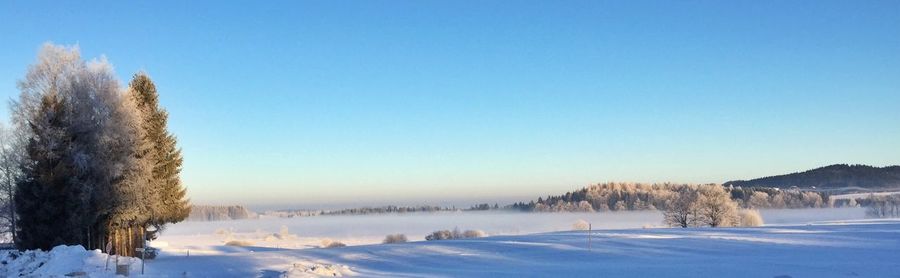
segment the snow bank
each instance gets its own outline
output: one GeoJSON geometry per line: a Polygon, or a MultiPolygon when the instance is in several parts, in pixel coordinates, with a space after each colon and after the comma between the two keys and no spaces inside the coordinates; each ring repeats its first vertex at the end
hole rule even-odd
{"type": "MultiPolygon", "coordinates": [[[[0,277],[18,277],[22,276],[31,277],[37,276],[44,277],[80,276],[99,277],[115,277],[115,266],[114,257],[110,262],[110,269],[106,270],[106,261],[108,256],[97,250],[88,251],[81,246],[71,246],[59,245],[48,251],[35,250],[19,251],[12,250],[0,252],[0,277]]],[[[120,264],[130,264],[130,272],[140,271],[140,259],[122,257],[118,259],[120,264]]]]}

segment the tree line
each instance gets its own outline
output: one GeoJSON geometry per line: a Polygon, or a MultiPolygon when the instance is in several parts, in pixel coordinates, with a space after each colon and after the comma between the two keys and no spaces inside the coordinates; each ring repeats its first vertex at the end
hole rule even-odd
{"type": "MultiPolygon", "coordinates": [[[[666,210],[670,205],[669,201],[678,197],[678,192],[683,188],[697,185],[670,183],[637,183],[611,182],[591,185],[578,190],[555,196],[540,197],[535,201],[514,203],[507,208],[523,211],[552,212],[583,212],[606,211],[646,210],[666,210]]],[[[830,205],[828,201],[829,197],[827,193],[819,192],[792,190],[781,190],[774,188],[757,188],[725,187],[720,185],[710,184],[709,186],[722,187],[730,198],[740,207],[757,209],[762,208],[802,208],[825,207],[830,205]]]]}
{"type": "Polygon", "coordinates": [[[182,156],[175,137],[167,128],[168,114],[159,104],[156,86],[147,74],[142,72],[135,74],[126,87],[122,88],[106,58],[83,61],[77,48],[46,44],[41,49],[34,64],[29,66],[24,77],[18,81],[19,98],[11,101],[11,124],[3,133],[0,152],[0,187],[3,197],[3,221],[12,240],[19,249],[48,249],[60,244],[81,245],[88,249],[109,250],[116,254],[133,256],[137,247],[143,247],[145,238],[151,238],[167,224],[181,221],[189,215],[190,205],[180,179],[182,156]]]}
{"type": "Polygon", "coordinates": [[[195,205],[192,205],[190,213],[187,219],[189,221],[215,221],[228,220],[249,219],[258,218],[257,214],[240,205],[228,206],[195,205]]]}
{"type": "MultiPolygon", "coordinates": [[[[859,200],[862,205],[866,207],[866,215],[875,218],[895,218],[900,217],[900,194],[892,194],[890,195],[883,195],[879,196],[871,195],[867,199],[859,200]]],[[[856,200],[851,199],[852,201],[856,200]]]]}

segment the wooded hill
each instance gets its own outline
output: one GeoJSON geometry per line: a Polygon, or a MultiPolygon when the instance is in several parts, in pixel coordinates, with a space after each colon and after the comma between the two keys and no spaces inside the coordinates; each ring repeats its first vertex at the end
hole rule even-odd
{"type": "Polygon", "coordinates": [[[748,180],[727,181],[724,185],[747,187],[772,187],[786,189],[796,186],[801,189],[809,189],[813,187],[820,189],[860,188],[869,190],[900,189],[900,166],[875,167],[866,165],[837,164],[801,172],[760,178],[748,180]]]}

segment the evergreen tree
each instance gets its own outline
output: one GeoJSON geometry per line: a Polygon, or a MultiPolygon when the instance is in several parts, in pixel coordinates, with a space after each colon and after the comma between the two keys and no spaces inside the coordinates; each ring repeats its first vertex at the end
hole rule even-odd
{"type": "Polygon", "coordinates": [[[141,125],[144,137],[150,146],[148,155],[153,164],[152,177],[150,182],[155,199],[153,203],[150,224],[160,229],[167,223],[177,223],[187,218],[190,212],[190,206],[189,201],[186,197],[186,192],[181,183],[179,175],[181,170],[182,160],[181,150],[177,148],[176,139],[167,129],[167,112],[159,106],[158,95],[155,85],[146,73],[137,73],[129,84],[130,90],[130,95],[141,115],[141,125]]]}
{"type": "Polygon", "coordinates": [[[68,109],[55,93],[43,97],[37,115],[29,125],[33,133],[26,146],[26,155],[30,162],[22,165],[23,178],[19,181],[15,195],[16,209],[19,216],[17,226],[20,231],[18,241],[19,248],[26,249],[38,248],[48,250],[57,244],[81,244],[81,223],[86,207],[80,197],[82,192],[75,182],[75,162],[70,154],[73,149],[73,139],[67,125],[68,109]]]}

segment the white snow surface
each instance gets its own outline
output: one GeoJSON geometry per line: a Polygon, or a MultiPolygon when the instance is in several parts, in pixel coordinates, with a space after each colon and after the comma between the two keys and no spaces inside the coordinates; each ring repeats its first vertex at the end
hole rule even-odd
{"type": "MultiPolygon", "coordinates": [[[[69,246],[59,245],[49,251],[31,250],[22,252],[14,251],[0,251],[0,277],[55,277],[78,276],[101,277],[115,277],[116,259],[109,260],[109,271],[106,270],[107,255],[102,253],[98,250],[86,250],[81,246],[69,246]]],[[[129,270],[133,273],[140,270],[140,259],[122,257],[118,259],[120,265],[129,265],[129,270]]]]}
{"type": "MultiPolygon", "coordinates": [[[[775,225],[751,228],[673,228],[607,227],[601,222],[595,222],[594,227],[605,227],[590,233],[583,231],[565,231],[565,223],[571,230],[571,218],[585,218],[577,214],[539,214],[535,216],[514,215],[510,217],[562,218],[558,223],[533,224],[543,228],[559,225],[558,231],[527,233],[501,233],[513,221],[497,220],[494,226],[483,223],[459,223],[447,220],[427,222],[431,230],[461,224],[460,229],[483,229],[492,235],[485,238],[387,244],[378,244],[384,234],[407,231],[394,222],[385,222],[370,231],[352,231],[349,235],[363,237],[355,241],[348,237],[332,237],[352,246],[340,248],[319,248],[322,232],[291,225],[296,219],[268,219],[258,223],[279,222],[288,229],[270,228],[240,233],[253,222],[214,222],[206,224],[207,233],[200,233],[200,226],[176,224],[155,244],[163,250],[157,259],[147,261],[147,275],[137,275],[140,265],[132,269],[132,276],[143,277],[498,277],[845,277],[896,277],[900,270],[900,260],[893,259],[900,250],[900,219],[868,220],[839,220],[833,218],[857,215],[854,210],[829,210],[807,211],[763,211],[768,217],[780,219],[775,225]],[[252,246],[224,246],[225,240],[252,241],[252,246]],[[236,228],[224,229],[220,226],[237,224],[236,228]]],[[[107,277],[112,271],[103,271],[105,255],[73,247],[58,247],[53,251],[37,256],[42,258],[56,253],[67,258],[41,267],[25,267],[35,276],[56,276],[80,269],[93,277],[107,277]]],[[[327,223],[349,222],[371,216],[318,219],[327,223]]],[[[412,241],[419,236],[414,232],[406,232],[412,241]]],[[[25,260],[13,262],[16,266],[30,264],[25,260]]],[[[2,265],[0,271],[20,269],[2,265]]],[[[520,232],[539,228],[521,226],[520,232]]],[[[7,277],[9,272],[0,272],[0,276],[7,277]]],[[[408,230],[419,229],[413,223],[408,230]]],[[[311,217],[302,221],[318,221],[311,217]]],[[[645,219],[628,223],[644,223],[645,219]]]]}

